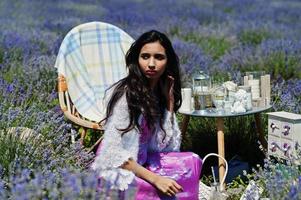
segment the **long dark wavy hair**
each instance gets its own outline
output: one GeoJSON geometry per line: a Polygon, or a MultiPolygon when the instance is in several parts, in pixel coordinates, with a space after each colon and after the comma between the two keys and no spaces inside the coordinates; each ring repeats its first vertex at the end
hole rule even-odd
{"type": "Polygon", "coordinates": [[[140,126],[138,120],[141,113],[147,121],[149,128],[154,128],[156,124],[159,120],[161,129],[165,132],[165,131],[162,127],[164,111],[167,107],[167,104],[163,89],[161,86],[167,84],[167,75],[174,77],[174,111],[176,112],[180,107],[182,102],[180,77],[179,70],[179,60],[168,37],[164,34],[155,30],[151,30],[141,35],[131,46],[126,55],[126,66],[128,69],[128,75],[113,85],[114,89],[110,100],[109,101],[105,120],[107,119],[112,115],[114,107],[119,99],[125,94],[128,105],[130,121],[129,125],[122,129],[118,129],[123,132],[122,135],[136,127],[140,130],[140,126]],[[156,88],[156,92],[152,92],[148,79],[140,70],[139,63],[139,55],[142,48],[146,43],[159,42],[164,47],[167,58],[167,62],[165,70],[160,79],[156,88]]]}

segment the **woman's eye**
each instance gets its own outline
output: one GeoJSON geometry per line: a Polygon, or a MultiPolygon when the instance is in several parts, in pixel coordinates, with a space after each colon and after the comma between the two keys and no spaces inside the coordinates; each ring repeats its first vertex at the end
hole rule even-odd
{"type": "Polygon", "coordinates": [[[141,54],[140,58],[141,57],[143,59],[148,59],[150,56],[147,54],[141,54]]]}
{"type": "Polygon", "coordinates": [[[156,53],[155,58],[159,60],[163,60],[167,57],[165,55],[161,54],[157,54],[156,53]]]}

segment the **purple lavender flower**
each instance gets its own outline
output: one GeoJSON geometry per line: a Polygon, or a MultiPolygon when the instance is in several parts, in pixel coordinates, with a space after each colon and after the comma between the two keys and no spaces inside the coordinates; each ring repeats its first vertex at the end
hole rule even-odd
{"type": "MultiPolygon", "coordinates": [[[[6,198],[10,190],[3,187],[3,180],[7,181],[15,199],[31,199],[35,197],[54,199],[67,198],[71,190],[76,194],[82,194],[82,199],[95,199],[95,180],[96,175],[80,171],[74,171],[65,168],[85,168],[93,156],[84,152],[78,143],[71,145],[70,140],[71,124],[65,121],[63,114],[57,103],[55,88],[57,73],[53,67],[60,43],[67,32],[73,27],[79,24],[90,21],[104,21],[119,26],[136,39],[141,33],[151,29],[156,29],[166,33],[172,40],[181,62],[182,81],[190,82],[192,74],[197,70],[203,70],[209,73],[222,73],[231,72],[232,79],[238,82],[242,74],[248,70],[264,70],[272,75],[272,102],[274,110],[284,110],[301,113],[301,24],[300,1],[262,1],[258,0],[202,1],[189,0],[183,1],[142,1],[132,0],[126,1],[114,0],[102,1],[90,0],[48,1],[26,0],[20,2],[3,0],[0,5],[0,130],[13,126],[27,127],[33,129],[36,137],[41,135],[44,141],[37,145],[25,145],[14,137],[15,145],[8,146],[16,152],[8,165],[3,165],[0,177],[0,198],[6,198]],[[66,170],[64,175],[56,172],[62,168],[66,170]],[[58,187],[62,183],[63,177],[67,184],[62,187],[58,187]],[[9,176],[8,171],[13,172],[9,176]]],[[[295,194],[300,192],[300,186],[294,186],[286,180],[286,170],[282,171],[270,163],[265,163],[266,170],[257,178],[265,181],[266,190],[270,192],[271,198],[280,199],[287,195],[278,191],[286,190],[288,198],[295,198],[295,194]]],[[[288,167],[289,174],[293,174],[292,169],[288,167]]],[[[4,145],[10,145],[11,141],[4,145]]],[[[16,136],[21,133],[16,132],[16,136]]]]}
{"type": "Polygon", "coordinates": [[[206,56],[198,46],[192,43],[185,42],[177,38],[175,38],[174,40],[173,38],[173,43],[175,50],[177,53],[180,59],[181,68],[183,81],[190,81],[191,83],[192,74],[199,70],[202,70],[207,72],[210,70],[210,66],[212,62],[212,59],[208,56],[206,56]]]}
{"type": "Polygon", "coordinates": [[[13,84],[9,84],[6,89],[6,92],[11,93],[13,92],[14,88],[13,84]]]}
{"type": "Polygon", "coordinates": [[[285,199],[290,200],[295,200],[299,199],[298,195],[300,191],[298,191],[298,189],[296,185],[291,185],[291,187],[290,187],[288,195],[285,199]]]}

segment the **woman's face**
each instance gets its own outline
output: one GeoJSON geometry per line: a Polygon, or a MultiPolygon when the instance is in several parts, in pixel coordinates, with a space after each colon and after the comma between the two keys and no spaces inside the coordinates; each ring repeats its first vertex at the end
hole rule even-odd
{"type": "Polygon", "coordinates": [[[164,72],[166,67],[167,62],[167,58],[165,50],[165,49],[158,41],[156,42],[148,43],[144,45],[141,49],[138,60],[140,69],[145,76],[149,79],[151,88],[154,88],[161,76],[164,72]]]}

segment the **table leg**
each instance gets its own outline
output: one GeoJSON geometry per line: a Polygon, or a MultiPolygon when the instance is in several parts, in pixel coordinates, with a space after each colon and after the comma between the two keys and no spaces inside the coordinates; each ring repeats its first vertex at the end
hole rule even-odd
{"type": "Polygon", "coordinates": [[[257,134],[262,145],[266,150],[267,148],[267,142],[264,136],[263,130],[262,128],[261,117],[260,113],[255,113],[255,118],[256,128],[257,134]]]}
{"type": "MultiPolygon", "coordinates": [[[[225,153],[224,136],[224,119],[222,118],[217,118],[217,129],[218,149],[218,154],[223,157],[225,158],[225,153]]],[[[224,176],[225,172],[225,164],[223,160],[219,158],[218,167],[219,165],[219,178],[220,184],[224,176]]]]}
{"type": "Polygon", "coordinates": [[[184,115],[184,116],[181,127],[182,138],[185,139],[185,137],[188,126],[190,118],[190,116],[188,115],[184,115]]]}

